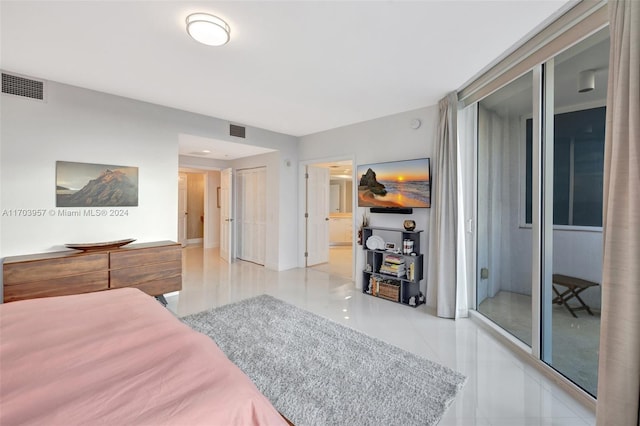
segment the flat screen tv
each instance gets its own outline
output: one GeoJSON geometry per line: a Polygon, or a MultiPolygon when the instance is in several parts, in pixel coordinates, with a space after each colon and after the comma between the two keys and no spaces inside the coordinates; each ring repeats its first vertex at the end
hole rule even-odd
{"type": "Polygon", "coordinates": [[[362,165],[357,166],[358,192],[358,207],[386,208],[427,208],[431,207],[430,186],[430,158],[425,158],[409,160],[362,165]]]}

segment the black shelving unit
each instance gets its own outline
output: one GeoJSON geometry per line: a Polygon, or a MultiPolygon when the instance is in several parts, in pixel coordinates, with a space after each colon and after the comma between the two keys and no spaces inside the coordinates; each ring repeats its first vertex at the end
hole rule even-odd
{"type": "Polygon", "coordinates": [[[362,237],[363,248],[365,256],[365,268],[363,272],[363,293],[382,298],[409,306],[416,307],[425,302],[420,302],[420,285],[424,277],[424,255],[420,253],[420,239],[422,230],[407,231],[401,228],[377,227],[364,227],[362,237]],[[378,231],[388,234],[395,234],[394,241],[385,241],[386,243],[393,242],[401,253],[388,250],[374,249],[368,249],[366,243],[368,238],[374,235],[378,231]],[[397,263],[400,258],[404,265],[404,272],[394,275],[380,271],[389,256],[393,256],[393,262],[397,263]],[[413,240],[413,255],[403,253],[403,240],[413,240]],[[413,296],[416,305],[408,304],[413,296]],[[398,293],[396,298],[394,291],[398,293]],[[383,288],[380,292],[381,283],[383,288]]]}

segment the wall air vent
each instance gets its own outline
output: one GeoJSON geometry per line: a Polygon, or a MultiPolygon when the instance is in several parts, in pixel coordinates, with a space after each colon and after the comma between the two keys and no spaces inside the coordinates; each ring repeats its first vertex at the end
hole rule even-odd
{"type": "Polygon", "coordinates": [[[44,100],[44,82],[2,72],[2,93],[39,100],[44,100]]]}
{"type": "Polygon", "coordinates": [[[230,135],[233,136],[243,138],[247,137],[246,136],[246,127],[230,124],[230,135]]]}

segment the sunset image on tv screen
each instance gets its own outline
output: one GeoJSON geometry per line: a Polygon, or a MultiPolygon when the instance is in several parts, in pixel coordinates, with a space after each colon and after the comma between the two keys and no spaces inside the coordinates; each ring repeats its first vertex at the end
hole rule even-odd
{"type": "Polygon", "coordinates": [[[357,167],[358,188],[358,206],[363,207],[373,207],[426,208],[430,207],[430,162],[429,158],[363,165],[357,167]]]}

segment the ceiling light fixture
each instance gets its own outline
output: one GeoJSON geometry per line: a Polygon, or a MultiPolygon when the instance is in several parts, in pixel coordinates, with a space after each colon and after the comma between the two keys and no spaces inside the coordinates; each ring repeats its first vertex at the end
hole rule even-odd
{"type": "Polygon", "coordinates": [[[211,46],[221,46],[227,43],[230,38],[230,26],[223,20],[216,16],[204,13],[194,13],[186,17],[187,32],[193,39],[201,43],[211,46]]]}

